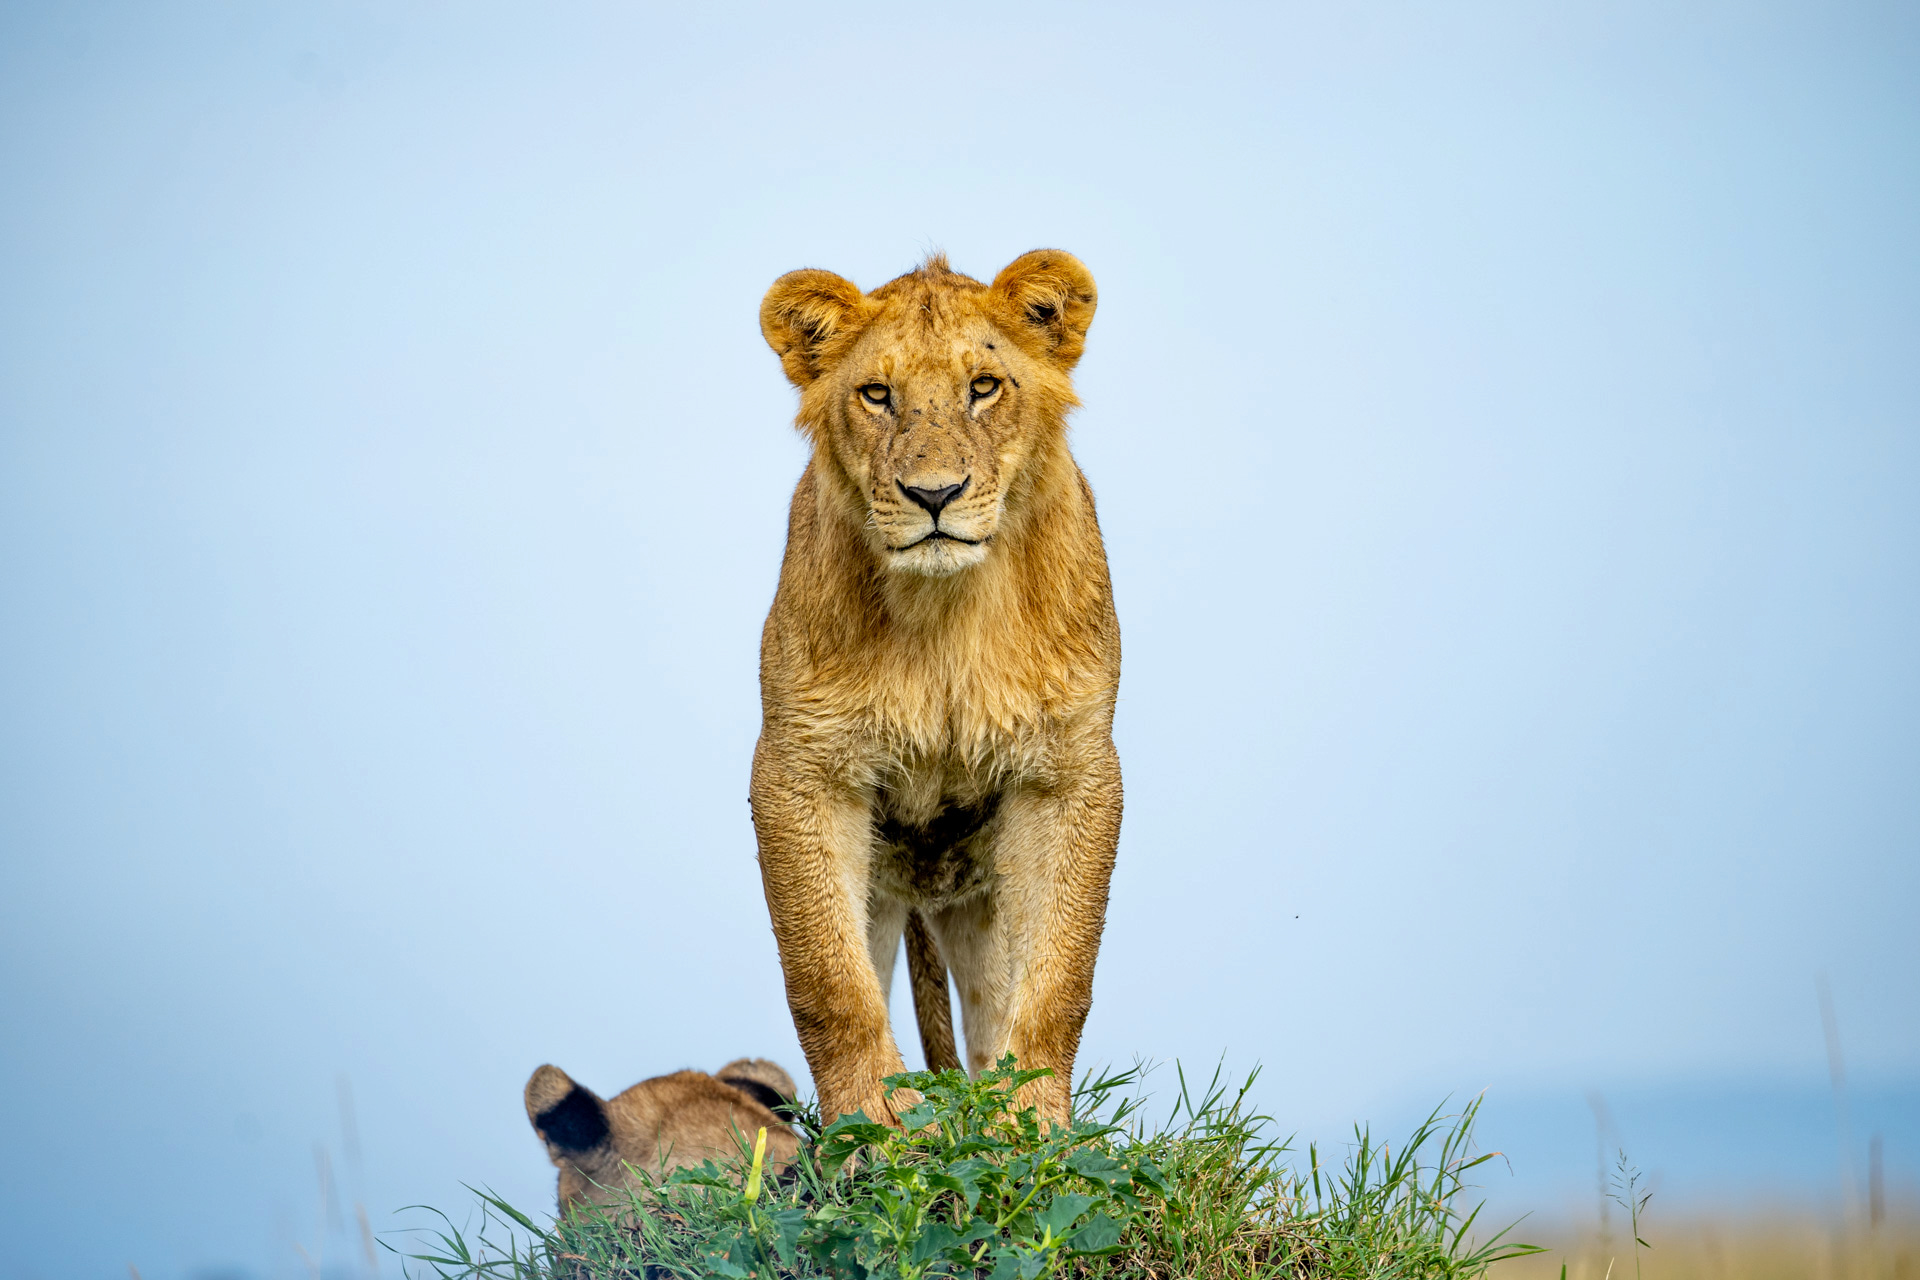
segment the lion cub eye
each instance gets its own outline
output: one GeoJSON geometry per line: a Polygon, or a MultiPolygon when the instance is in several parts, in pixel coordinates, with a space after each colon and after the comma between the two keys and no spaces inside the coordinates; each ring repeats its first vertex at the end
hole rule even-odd
{"type": "Polygon", "coordinates": [[[859,388],[860,393],[868,403],[878,406],[884,406],[888,403],[890,396],[890,389],[883,384],[874,383],[865,385],[859,388]]]}
{"type": "Polygon", "coordinates": [[[991,376],[983,375],[974,379],[971,384],[972,395],[977,399],[991,395],[1000,385],[1000,380],[991,376]]]}

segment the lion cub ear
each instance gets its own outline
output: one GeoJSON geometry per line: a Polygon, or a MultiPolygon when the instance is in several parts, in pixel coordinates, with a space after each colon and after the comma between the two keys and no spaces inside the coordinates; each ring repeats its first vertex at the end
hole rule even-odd
{"type": "Polygon", "coordinates": [[[714,1073],[721,1082],[740,1089],[776,1115],[781,1114],[780,1108],[790,1106],[798,1096],[796,1086],[786,1071],[769,1059],[735,1059],[714,1073]]]}
{"type": "Polygon", "coordinates": [[[1064,369],[1071,369],[1083,353],[1085,337],[1097,305],[1097,291],[1091,273],[1078,259],[1062,251],[1044,249],[1027,252],[999,272],[991,287],[1015,331],[1036,338],[1043,351],[1064,369]]]}
{"type": "Polygon", "coordinates": [[[770,287],[761,304],[760,321],[764,338],[780,358],[786,375],[795,386],[805,388],[823,373],[838,339],[842,343],[858,330],[866,298],[855,284],[831,272],[817,269],[803,269],[784,274],[770,287]]]}
{"type": "Polygon", "coordinates": [[[610,1130],[604,1102],[595,1094],[574,1082],[565,1072],[549,1064],[537,1068],[525,1087],[525,1105],[530,1120],[537,1133],[548,1144],[550,1157],[559,1165],[563,1156],[576,1156],[596,1149],[608,1141],[610,1130]]]}

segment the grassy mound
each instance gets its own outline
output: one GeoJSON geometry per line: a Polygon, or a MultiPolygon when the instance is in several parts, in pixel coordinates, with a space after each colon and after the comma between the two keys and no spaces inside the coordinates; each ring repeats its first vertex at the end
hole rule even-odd
{"type": "Polygon", "coordinates": [[[1337,1173],[1310,1146],[1304,1171],[1283,1162],[1290,1145],[1267,1138],[1271,1123],[1245,1106],[1251,1078],[1235,1092],[1216,1078],[1196,1095],[1182,1076],[1173,1114],[1157,1129],[1142,1124],[1135,1070],[1084,1081],[1076,1093],[1072,1127],[1044,1126],[1010,1103],[1015,1089],[1038,1076],[1007,1060],[975,1081],[958,1072],[904,1074],[886,1083],[921,1095],[897,1129],[849,1116],[823,1128],[811,1114],[796,1118],[811,1139],[789,1174],[767,1178],[746,1143],[738,1161],[677,1171],[608,1208],[579,1213],[546,1229],[495,1196],[482,1194],[478,1224],[463,1231],[444,1217],[409,1273],[453,1280],[514,1279],[920,1280],[929,1277],[1035,1280],[1039,1277],[1371,1277],[1476,1277],[1495,1261],[1536,1250],[1471,1233],[1478,1210],[1461,1208],[1464,1173],[1491,1157],[1467,1155],[1476,1102],[1454,1117],[1434,1112],[1396,1152],[1361,1130],[1337,1173]]]}

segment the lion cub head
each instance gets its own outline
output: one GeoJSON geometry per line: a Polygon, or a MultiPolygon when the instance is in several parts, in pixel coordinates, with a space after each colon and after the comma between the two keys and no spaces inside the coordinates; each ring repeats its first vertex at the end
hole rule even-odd
{"type": "Polygon", "coordinates": [[[688,1070],[646,1080],[605,1101],[552,1065],[539,1066],[527,1083],[524,1096],[527,1114],[559,1172],[558,1197],[562,1214],[581,1204],[616,1204],[644,1184],[634,1175],[637,1169],[657,1180],[677,1168],[738,1155],[741,1135],[750,1143],[762,1126],[768,1130],[766,1166],[772,1172],[784,1171],[798,1151],[798,1140],[775,1109],[793,1100],[793,1080],[776,1064],[762,1059],[739,1059],[714,1074],[688,1070]]]}
{"type": "Polygon", "coordinates": [[[986,560],[1006,521],[1018,519],[1025,468],[1063,432],[1065,414],[1076,402],[1069,374],[1081,354],[1098,299],[1092,276],[1078,260],[1062,251],[1038,250],[1014,260],[988,286],[950,269],[942,255],[868,294],[831,271],[795,270],[776,281],[761,304],[762,332],[802,396],[798,422],[830,460],[835,495],[879,562],[890,571],[935,577],[959,573],[986,560]]]}

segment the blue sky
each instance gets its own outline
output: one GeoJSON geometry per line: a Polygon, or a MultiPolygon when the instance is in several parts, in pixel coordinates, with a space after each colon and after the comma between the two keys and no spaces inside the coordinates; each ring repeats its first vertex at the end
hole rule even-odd
{"type": "MultiPolygon", "coordinates": [[[[1585,1096],[1817,1099],[1827,1080],[1813,975],[1829,974],[1851,1076],[1890,1109],[1889,1167],[1920,1174],[1920,871],[1920,21],[1895,5],[1078,6],[530,9],[419,5],[9,5],[0,22],[0,889],[1,1277],[306,1273],[296,1242],[338,1270],[355,1258],[316,1187],[316,1149],[382,1230],[404,1203],[460,1204],[464,1180],[540,1206],[553,1185],[517,1096],[542,1060],[603,1089],[752,1052],[800,1067],[755,874],[744,787],[758,713],[755,661],[801,451],[788,389],[754,322],[767,283],[808,264],[875,286],[937,247],[981,277],[1037,245],[1074,251],[1100,281],[1074,446],[1101,503],[1126,651],[1118,724],[1128,808],[1085,1060],[1264,1064],[1259,1098],[1286,1128],[1327,1135],[1487,1087],[1490,1126],[1510,1097],[1518,1189],[1552,1199],[1585,1096]]],[[[1642,1163],[1686,1165],[1685,1132],[1648,1124],[1642,1163]]],[[[1784,1139],[1778,1169],[1727,1170],[1757,1184],[1808,1162],[1784,1139]]]]}

